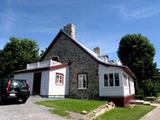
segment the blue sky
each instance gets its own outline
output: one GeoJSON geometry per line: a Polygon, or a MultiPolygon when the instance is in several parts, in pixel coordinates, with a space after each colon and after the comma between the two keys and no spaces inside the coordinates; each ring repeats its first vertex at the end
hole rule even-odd
{"type": "Polygon", "coordinates": [[[77,39],[83,43],[88,47],[92,49],[98,45],[101,49],[101,53],[108,54],[111,59],[118,59],[117,55],[117,51],[119,43],[121,37],[127,34],[136,33],[140,33],[148,37],[150,41],[154,46],[156,50],[155,61],[160,69],[160,22],[160,1],[158,0],[120,0],[42,0],[0,0],[0,48],[1,50],[8,41],[11,36],[22,38],[30,38],[37,41],[39,45],[40,49],[46,48],[51,42],[57,33],[65,24],[69,23],[73,23],[76,25],[77,39]]]}

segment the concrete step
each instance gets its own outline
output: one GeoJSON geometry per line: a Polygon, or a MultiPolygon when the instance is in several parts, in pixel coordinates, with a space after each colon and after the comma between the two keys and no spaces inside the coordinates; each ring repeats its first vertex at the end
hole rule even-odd
{"type": "Polygon", "coordinates": [[[131,99],[130,104],[138,104],[151,105],[151,102],[142,100],[132,100],[131,99]]]}
{"type": "Polygon", "coordinates": [[[133,104],[144,104],[144,100],[131,100],[130,103],[133,104]]]}

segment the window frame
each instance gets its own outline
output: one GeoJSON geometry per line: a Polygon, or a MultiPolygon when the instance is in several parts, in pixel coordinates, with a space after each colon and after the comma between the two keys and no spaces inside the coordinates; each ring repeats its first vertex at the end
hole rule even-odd
{"type": "Polygon", "coordinates": [[[109,73],[105,73],[104,72],[103,77],[103,87],[109,88],[107,87],[113,88],[114,87],[121,87],[121,81],[120,83],[121,78],[120,74],[121,76],[120,72],[107,72],[109,73]],[[119,85],[117,86],[116,85],[115,73],[116,74],[118,74],[119,81],[119,85]],[[110,86],[110,73],[113,77],[113,86],[110,86]],[[108,86],[105,86],[105,77],[104,76],[107,75],[108,75],[108,86]]]}
{"type": "Polygon", "coordinates": [[[113,73],[109,73],[109,85],[110,87],[114,87],[114,74],[113,73]],[[110,75],[112,75],[110,76],[110,75]],[[112,77],[111,77],[112,76],[112,77]],[[112,79],[111,79],[112,78],[112,79]]]}
{"type": "Polygon", "coordinates": [[[88,87],[88,74],[86,73],[78,73],[77,76],[77,88],[80,89],[87,89],[88,87]],[[81,80],[81,87],[79,84],[79,75],[86,75],[86,82],[85,87],[82,87],[84,84],[83,80],[81,80]]]}
{"type": "Polygon", "coordinates": [[[62,73],[55,72],[57,73],[54,75],[56,75],[55,78],[55,84],[61,86],[63,86],[64,82],[64,74],[62,73]],[[57,75],[58,75],[62,77],[62,80],[58,79],[57,80],[57,75]]]}
{"type": "Polygon", "coordinates": [[[53,56],[51,59],[54,61],[59,62],[60,61],[59,56],[53,56]]]}
{"type": "Polygon", "coordinates": [[[114,83],[115,87],[116,87],[120,86],[120,74],[118,72],[114,72],[114,81],[115,85],[114,83]],[[116,75],[115,74],[119,75],[118,76],[118,80],[116,80],[116,75]],[[116,85],[116,81],[118,81],[118,85],[116,85]]]}
{"type": "Polygon", "coordinates": [[[104,82],[104,87],[110,87],[109,86],[109,76],[110,75],[106,74],[105,73],[103,77],[104,79],[103,84],[104,82]],[[105,75],[107,76],[107,80],[105,79],[105,75]],[[105,84],[106,80],[107,82],[107,86],[105,84]]]}

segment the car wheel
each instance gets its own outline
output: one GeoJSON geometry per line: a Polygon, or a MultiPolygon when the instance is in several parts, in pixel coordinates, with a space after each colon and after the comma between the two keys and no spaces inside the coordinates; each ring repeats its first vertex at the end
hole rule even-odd
{"type": "Polygon", "coordinates": [[[0,95],[0,104],[2,104],[2,97],[0,95]]]}
{"type": "Polygon", "coordinates": [[[2,97],[1,95],[0,97],[1,101],[0,99],[0,104],[2,105],[6,104],[7,100],[7,99],[2,97]]]}
{"type": "Polygon", "coordinates": [[[26,103],[26,102],[28,98],[27,96],[22,98],[22,103],[26,103]]]}

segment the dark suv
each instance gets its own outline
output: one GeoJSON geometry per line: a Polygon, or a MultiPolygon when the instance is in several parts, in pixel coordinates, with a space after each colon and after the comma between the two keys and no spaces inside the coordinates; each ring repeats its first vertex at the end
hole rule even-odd
{"type": "Polygon", "coordinates": [[[30,92],[28,84],[26,80],[14,79],[8,79],[10,80],[5,80],[1,81],[0,90],[0,101],[3,102],[4,102],[9,99],[14,99],[21,100],[22,103],[25,103],[27,100],[30,94],[30,92]]]}

